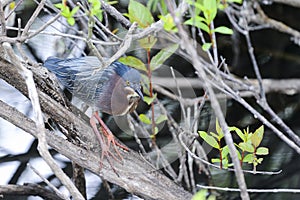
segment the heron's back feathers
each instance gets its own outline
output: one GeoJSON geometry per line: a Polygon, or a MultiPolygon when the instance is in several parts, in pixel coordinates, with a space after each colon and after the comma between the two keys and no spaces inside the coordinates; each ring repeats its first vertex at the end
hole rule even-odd
{"type": "MultiPolygon", "coordinates": [[[[116,88],[116,84],[126,85],[124,84],[128,81],[140,85],[140,73],[136,70],[125,65],[119,62],[114,62],[109,66],[103,69],[103,65],[98,59],[97,57],[91,56],[86,57],[75,58],[67,59],[62,59],[54,57],[50,57],[45,61],[44,66],[53,73],[54,73],[62,85],[68,89],[72,94],[91,106],[99,109],[105,112],[110,113],[111,109],[112,94],[116,88]]],[[[140,88],[133,88],[134,90],[138,89],[140,92],[140,88]]]]}

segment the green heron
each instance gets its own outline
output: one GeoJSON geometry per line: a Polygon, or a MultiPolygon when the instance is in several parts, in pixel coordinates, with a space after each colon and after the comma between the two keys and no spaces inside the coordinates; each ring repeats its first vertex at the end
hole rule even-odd
{"type": "Polygon", "coordinates": [[[103,69],[101,63],[97,57],[91,56],[66,59],[61,59],[54,57],[50,57],[45,61],[44,66],[53,73],[55,74],[61,84],[75,96],[94,109],[94,113],[90,120],[90,123],[97,137],[102,148],[102,158],[109,153],[110,144],[114,144],[113,145],[120,158],[122,158],[119,152],[116,148],[116,145],[126,150],[129,149],[115,140],[113,135],[99,116],[98,110],[99,111],[112,115],[124,115],[135,110],[140,99],[143,99],[143,95],[141,91],[141,75],[137,70],[129,67],[119,62],[114,62],[109,66],[103,69]],[[104,134],[107,138],[107,142],[104,141],[103,136],[99,134],[95,119],[96,118],[102,128],[104,134]]]}

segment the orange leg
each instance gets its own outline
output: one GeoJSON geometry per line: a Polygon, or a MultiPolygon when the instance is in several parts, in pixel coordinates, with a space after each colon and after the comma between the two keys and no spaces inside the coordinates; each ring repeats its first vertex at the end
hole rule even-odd
{"type": "Polygon", "coordinates": [[[92,116],[90,119],[91,128],[92,127],[95,134],[102,149],[101,154],[101,169],[102,167],[103,162],[102,164],[102,162],[105,156],[108,156],[109,148],[105,142],[103,137],[99,132],[97,128],[97,126],[96,122],[92,116]]]}
{"type": "Polygon", "coordinates": [[[129,151],[129,149],[125,146],[121,144],[116,140],[115,140],[114,136],[110,130],[99,116],[97,110],[93,115],[97,120],[102,128],[103,133],[106,137],[107,139],[107,143],[104,142],[104,139],[97,129],[97,127],[95,121],[93,125],[91,122],[91,124],[96,134],[100,144],[102,148],[102,158],[106,155],[111,154],[117,161],[118,159],[109,151],[110,145],[111,144],[112,144],[116,153],[117,153],[121,161],[123,159],[119,151],[116,146],[118,146],[123,149],[127,151],[129,151]]]}

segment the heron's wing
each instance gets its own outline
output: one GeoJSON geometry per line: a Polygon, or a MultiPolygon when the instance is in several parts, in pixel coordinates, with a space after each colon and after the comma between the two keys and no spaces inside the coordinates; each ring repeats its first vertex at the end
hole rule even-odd
{"type": "Polygon", "coordinates": [[[87,56],[89,57],[73,58],[69,59],[49,58],[45,61],[44,66],[54,73],[62,84],[64,86],[75,96],[76,96],[91,106],[95,106],[95,102],[97,98],[102,91],[103,87],[114,73],[113,67],[110,66],[102,70],[102,65],[98,58],[91,56],[87,56]]]}

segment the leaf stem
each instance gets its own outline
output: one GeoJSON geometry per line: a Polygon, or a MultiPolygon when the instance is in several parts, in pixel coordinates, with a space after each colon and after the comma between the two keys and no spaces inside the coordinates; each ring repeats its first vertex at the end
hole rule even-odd
{"type": "MultiPolygon", "coordinates": [[[[147,51],[147,61],[148,71],[149,87],[149,91],[151,99],[153,97],[153,93],[152,78],[152,73],[150,65],[151,58],[150,53],[150,48],[148,48],[147,51]]],[[[154,116],[154,103],[152,100],[151,107],[151,112],[152,128],[152,141],[154,145],[155,143],[155,128],[156,126],[154,116]]]]}

